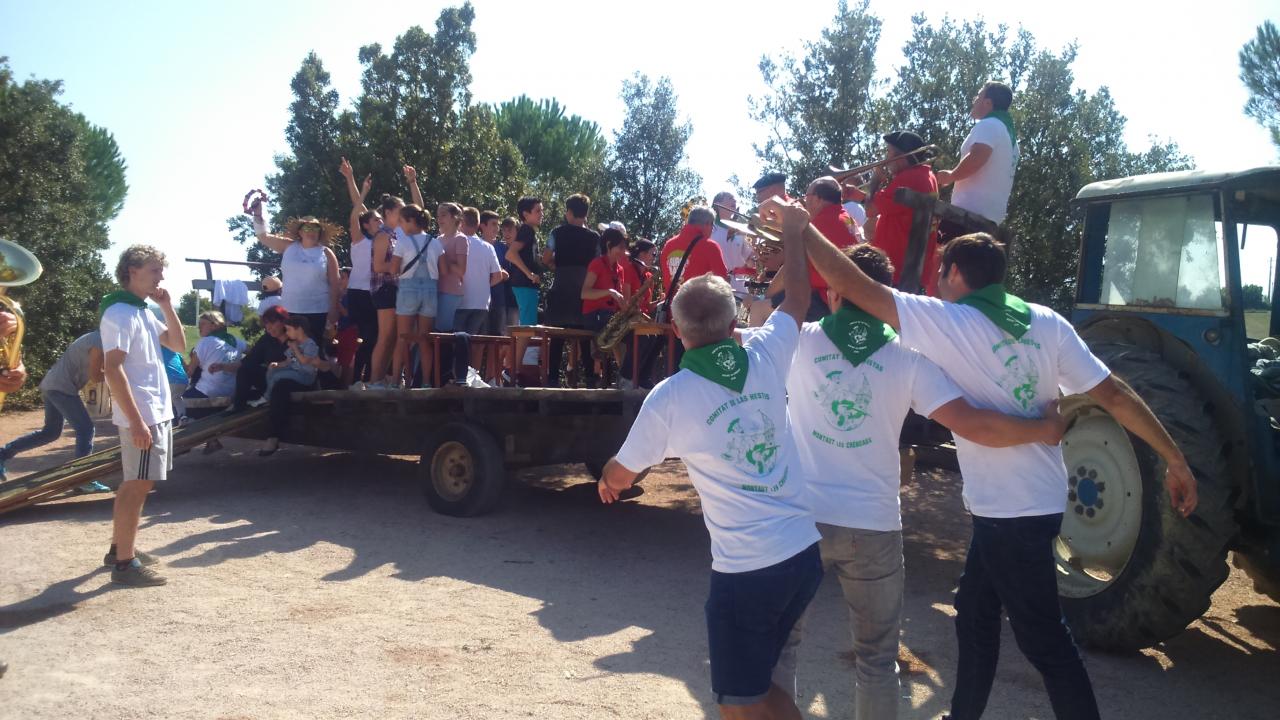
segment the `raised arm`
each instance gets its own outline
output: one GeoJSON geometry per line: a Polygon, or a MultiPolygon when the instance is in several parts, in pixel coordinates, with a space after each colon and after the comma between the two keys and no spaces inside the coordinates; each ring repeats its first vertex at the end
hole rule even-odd
{"type": "Polygon", "coordinates": [[[426,207],[418,184],[416,170],[413,166],[405,165],[403,171],[406,181],[410,189],[412,201],[420,207],[426,207]]]}
{"type": "Polygon", "coordinates": [[[359,222],[359,217],[368,210],[364,201],[371,189],[372,181],[371,176],[366,176],[361,189],[357,189],[354,179],[353,170],[347,159],[343,157],[340,165],[339,172],[345,178],[348,192],[352,205],[352,209],[349,221],[351,237],[353,241],[362,236],[363,232],[359,222]]]}
{"type": "Polygon", "coordinates": [[[957,435],[980,445],[997,448],[1036,443],[1055,445],[1059,443],[1066,429],[1066,422],[1059,412],[1057,400],[1052,401],[1046,409],[1042,418],[1022,418],[990,410],[975,408],[962,398],[957,398],[939,407],[929,418],[945,426],[957,435]]]}
{"type": "Polygon", "coordinates": [[[256,202],[252,208],[254,232],[258,242],[275,252],[282,254],[293,241],[287,237],[267,233],[261,202],[256,202]]]}
{"type": "Polygon", "coordinates": [[[165,316],[166,330],[160,337],[161,344],[173,351],[182,354],[186,352],[186,342],[184,329],[180,320],[172,305],[171,297],[165,288],[157,288],[150,296],[159,306],[165,316]]]}
{"type": "Polygon", "coordinates": [[[1140,438],[1153,448],[1167,463],[1165,482],[1173,508],[1185,517],[1194,510],[1198,501],[1195,479],[1183,454],[1160,422],[1141,398],[1121,379],[1112,374],[1086,393],[1127,430],[1140,438]]]}
{"type": "Polygon", "coordinates": [[[810,306],[812,292],[807,267],[805,231],[809,226],[809,213],[799,204],[783,203],[772,199],[760,208],[761,215],[767,220],[781,221],[783,231],[784,263],[780,272],[786,291],[785,297],[779,308],[799,324],[803,322],[810,306]]]}
{"type": "MultiPolygon", "coordinates": [[[[836,292],[870,314],[899,330],[900,324],[892,290],[870,278],[815,228],[810,224],[805,224],[803,237],[809,259],[836,292]]],[[[766,200],[761,212],[767,206],[782,208],[798,222],[801,212],[807,219],[807,213],[801,207],[785,205],[774,199],[766,200]]],[[[791,297],[791,275],[786,281],[788,291],[786,296],[791,297]]],[[[807,272],[805,278],[807,287],[807,272]]]]}

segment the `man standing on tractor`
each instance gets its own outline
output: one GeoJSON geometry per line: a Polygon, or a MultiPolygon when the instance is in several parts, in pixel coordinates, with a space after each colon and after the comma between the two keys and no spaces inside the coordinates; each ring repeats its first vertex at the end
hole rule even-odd
{"type": "MultiPolygon", "coordinates": [[[[1009,111],[1012,101],[1012,91],[1008,85],[997,81],[988,81],[973,99],[970,114],[977,121],[962,144],[960,161],[953,169],[937,171],[937,183],[941,188],[954,183],[951,204],[982,216],[998,224],[1004,223],[1019,154],[1014,123],[1009,111]]],[[[945,220],[939,228],[944,241],[968,231],[945,220]]]]}
{"type": "MultiPolygon", "coordinates": [[[[957,238],[943,248],[938,285],[939,299],[898,292],[870,278],[812,227],[804,207],[774,201],[761,208],[762,217],[782,222],[785,243],[804,242],[810,258],[835,292],[899,332],[902,343],[945,368],[970,403],[1009,414],[1034,418],[1060,393],[1086,393],[1126,429],[1148,443],[1167,463],[1165,484],[1175,511],[1184,518],[1196,508],[1196,482],[1182,453],[1144,402],[1091,353],[1069,323],[1051,309],[1022,301],[1004,289],[1006,262],[1004,248],[982,232],[957,238]]],[[[958,644],[957,680],[951,702],[950,720],[969,720],[982,716],[993,684],[999,649],[1002,608],[1008,615],[1020,649],[1042,675],[1056,718],[1099,718],[1098,708],[1087,672],[1064,619],[1058,597],[1054,545],[1062,521],[1067,475],[1060,447],[1039,443],[988,449],[957,436],[958,459],[964,480],[964,500],[972,516],[973,533],[955,602],[958,644]]]]}

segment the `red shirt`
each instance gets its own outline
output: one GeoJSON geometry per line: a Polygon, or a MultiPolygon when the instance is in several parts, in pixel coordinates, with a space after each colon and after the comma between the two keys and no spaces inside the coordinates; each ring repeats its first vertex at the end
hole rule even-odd
{"type": "MultiPolygon", "coordinates": [[[[830,204],[811,218],[811,224],[835,246],[842,249],[857,244],[857,240],[853,232],[854,223],[840,204],[830,204]]],[[[810,280],[812,289],[816,291],[825,291],[828,286],[825,280],[817,271],[811,261],[809,265],[810,280]]]]}
{"type": "MultiPolygon", "coordinates": [[[[885,251],[894,267],[894,285],[898,284],[905,259],[912,220],[912,209],[897,203],[892,199],[898,187],[905,187],[936,197],[938,193],[937,181],[931,167],[921,164],[909,167],[895,174],[890,183],[875,195],[874,204],[879,211],[872,244],[885,251]]],[[[936,271],[936,235],[931,233],[926,245],[924,262],[922,268],[922,285],[933,294],[936,271]]]]}
{"type": "MultiPolygon", "coordinates": [[[[588,273],[593,273],[596,278],[591,288],[603,290],[613,289],[621,292],[624,275],[623,265],[611,263],[607,256],[598,256],[591,261],[587,268],[588,273]]],[[[620,309],[612,295],[599,298],[582,301],[582,311],[584,315],[601,310],[612,310],[616,311],[620,309]]]]}
{"type": "MultiPolygon", "coordinates": [[[[630,293],[637,293],[644,282],[648,281],[653,273],[647,270],[641,276],[636,269],[636,263],[627,260],[623,263],[624,273],[624,282],[630,293]]],[[[652,317],[653,304],[652,299],[652,292],[646,292],[637,305],[644,314],[652,317]]]]}
{"type": "Polygon", "coordinates": [[[701,234],[702,238],[694,247],[681,275],[681,282],[707,274],[713,274],[727,279],[728,273],[720,246],[709,238],[709,233],[699,226],[686,225],[679,234],[667,240],[663,246],[660,258],[660,265],[663,275],[664,292],[670,288],[671,280],[679,266],[681,260],[694,237],[701,234]]]}

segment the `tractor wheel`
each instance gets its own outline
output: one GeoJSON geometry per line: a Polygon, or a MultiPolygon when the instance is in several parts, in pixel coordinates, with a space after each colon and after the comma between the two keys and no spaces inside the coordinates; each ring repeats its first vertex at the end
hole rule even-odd
{"type": "Polygon", "coordinates": [[[453,423],[443,427],[432,434],[419,461],[419,473],[428,503],[436,512],[451,516],[466,517],[484,514],[492,510],[501,498],[506,480],[502,449],[487,430],[469,423],[453,423]]]}
{"type": "Polygon", "coordinates": [[[1280,572],[1275,565],[1262,558],[1237,550],[1233,555],[1233,562],[1235,566],[1245,572],[1252,582],[1255,592],[1266,596],[1280,604],[1280,572]]]}
{"type": "Polygon", "coordinates": [[[1063,402],[1063,412],[1073,423],[1061,443],[1068,474],[1068,500],[1061,533],[1055,547],[1062,607],[1077,640],[1097,648],[1128,651],[1152,645],[1174,636],[1208,609],[1211,595],[1227,577],[1226,551],[1237,530],[1232,505],[1234,496],[1224,454],[1224,445],[1207,402],[1185,374],[1179,373],[1155,353],[1128,345],[1098,344],[1092,350],[1147,403],[1185,455],[1197,481],[1198,506],[1189,518],[1181,518],[1172,508],[1164,483],[1165,463],[1144,441],[1127,432],[1108,414],[1086,396],[1072,396],[1063,402]]]}

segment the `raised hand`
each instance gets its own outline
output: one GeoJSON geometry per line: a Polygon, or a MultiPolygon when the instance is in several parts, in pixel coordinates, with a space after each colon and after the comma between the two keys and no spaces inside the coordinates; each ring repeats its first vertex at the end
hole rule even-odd
{"type": "Polygon", "coordinates": [[[168,291],[162,287],[158,287],[150,293],[149,297],[162,307],[171,304],[171,297],[168,291]]]}
{"type": "Polygon", "coordinates": [[[417,178],[416,169],[412,166],[406,164],[403,168],[403,173],[407,182],[412,184],[417,182],[417,178]]]}
{"type": "Polygon", "coordinates": [[[353,170],[351,165],[345,157],[342,157],[339,169],[341,175],[349,180],[353,180],[353,170]]]}
{"type": "Polygon", "coordinates": [[[360,190],[362,199],[366,197],[371,190],[373,182],[371,174],[369,174],[363,179],[360,190]]]}

